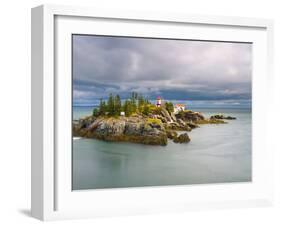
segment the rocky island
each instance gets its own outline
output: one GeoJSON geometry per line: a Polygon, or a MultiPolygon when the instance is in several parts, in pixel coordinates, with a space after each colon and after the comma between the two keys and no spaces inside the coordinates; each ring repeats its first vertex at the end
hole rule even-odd
{"type": "Polygon", "coordinates": [[[110,94],[107,102],[101,100],[99,107],[94,109],[92,115],[73,121],[73,136],[98,139],[108,141],[119,141],[155,145],[167,145],[168,139],[172,140],[176,143],[186,143],[190,141],[190,138],[187,132],[198,127],[202,124],[220,124],[227,123],[223,120],[234,119],[234,117],[219,115],[215,115],[208,118],[204,117],[202,113],[186,110],[181,106],[177,108],[170,102],[166,102],[164,103],[158,98],[156,105],[151,103],[141,95],[133,92],[131,98],[127,100],[122,104],[119,96],[110,94]]]}

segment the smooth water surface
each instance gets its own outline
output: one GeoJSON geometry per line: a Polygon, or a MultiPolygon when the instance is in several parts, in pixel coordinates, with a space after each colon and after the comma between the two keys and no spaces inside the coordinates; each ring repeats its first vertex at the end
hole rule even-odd
{"type": "MultiPolygon", "coordinates": [[[[251,181],[251,112],[246,109],[196,109],[206,116],[218,113],[237,117],[237,120],[228,121],[228,124],[212,125],[203,125],[199,128],[192,130],[189,134],[191,142],[187,144],[176,144],[169,140],[168,146],[155,146],[127,143],[108,142],[91,139],[86,139],[82,138],[73,140],[73,190],[84,189],[107,188],[147,186],[179,185],[188,184],[216,183],[237,182],[244,182],[251,181]]],[[[78,109],[74,110],[74,117],[80,117],[87,114],[92,111],[92,108],[84,108],[84,112],[78,109]]]]}

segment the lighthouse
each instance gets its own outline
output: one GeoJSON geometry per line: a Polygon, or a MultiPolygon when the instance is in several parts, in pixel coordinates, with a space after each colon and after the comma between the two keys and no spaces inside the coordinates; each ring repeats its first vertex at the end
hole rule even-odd
{"type": "Polygon", "coordinates": [[[158,96],[157,98],[156,105],[157,107],[161,107],[161,97],[158,96]]]}

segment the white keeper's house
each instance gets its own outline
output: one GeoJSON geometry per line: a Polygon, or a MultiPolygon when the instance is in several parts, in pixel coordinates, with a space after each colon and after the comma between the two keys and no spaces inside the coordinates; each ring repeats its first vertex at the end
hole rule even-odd
{"type": "Polygon", "coordinates": [[[175,114],[181,111],[184,111],[185,109],[185,105],[183,104],[175,104],[174,107],[174,112],[175,114]]]}

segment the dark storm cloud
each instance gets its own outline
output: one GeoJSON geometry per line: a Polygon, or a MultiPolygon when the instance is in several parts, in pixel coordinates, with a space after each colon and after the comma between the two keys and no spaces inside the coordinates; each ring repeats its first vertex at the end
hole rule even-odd
{"type": "Polygon", "coordinates": [[[73,85],[74,103],[79,104],[89,103],[94,99],[105,97],[110,93],[118,93],[125,99],[131,91],[135,91],[140,92],[152,98],[156,95],[160,95],[167,99],[210,100],[226,100],[230,99],[237,100],[242,99],[246,100],[251,98],[251,44],[239,43],[206,42],[198,41],[184,41],[149,39],[94,36],[85,36],[73,35],[73,85]]]}

